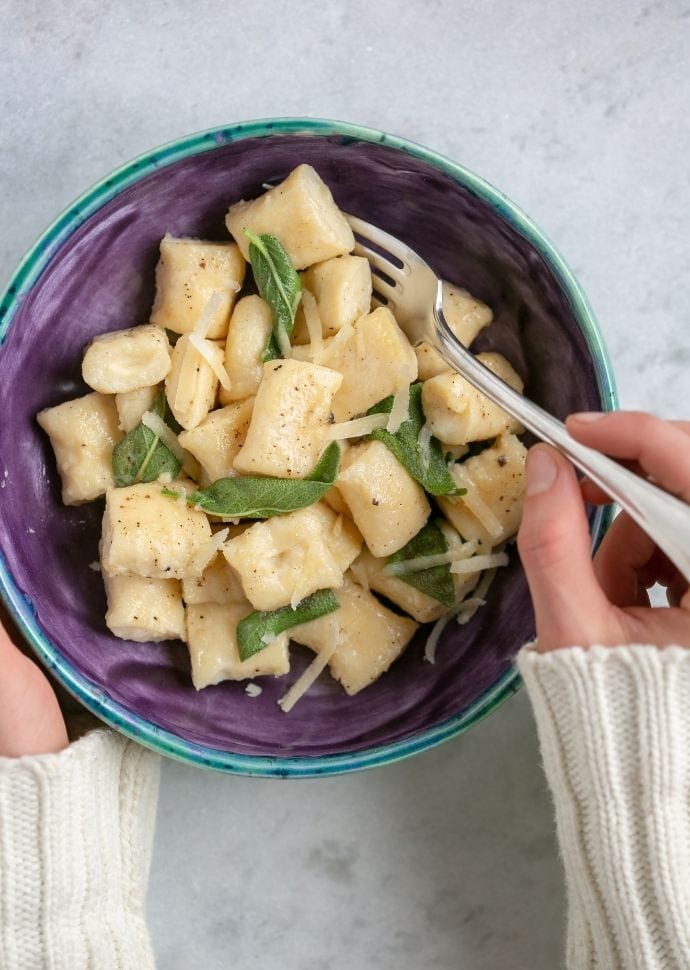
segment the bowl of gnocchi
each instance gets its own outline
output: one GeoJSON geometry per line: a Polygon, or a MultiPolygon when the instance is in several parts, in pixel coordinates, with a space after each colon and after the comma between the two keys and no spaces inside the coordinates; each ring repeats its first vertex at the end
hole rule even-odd
{"type": "MultiPolygon", "coordinates": [[[[524,429],[449,369],[429,344],[412,345],[377,289],[377,273],[356,249],[348,213],[365,219],[409,244],[447,281],[444,311],[457,337],[505,380],[561,418],[573,410],[608,409],[616,400],[608,359],[587,300],[563,261],[535,225],[499,192],[455,162],[400,138],[340,122],[279,119],[245,123],[179,139],[126,165],[89,190],[52,224],[16,270],[0,306],[0,593],[39,658],[82,703],[110,725],[162,753],[217,770],[268,776],[315,776],[372,767],[422,751],[469,728],[518,688],[513,655],[534,632],[528,590],[513,543],[520,521],[526,447],[524,429]]],[[[600,510],[591,511],[594,542],[606,526],[600,510]]]]}

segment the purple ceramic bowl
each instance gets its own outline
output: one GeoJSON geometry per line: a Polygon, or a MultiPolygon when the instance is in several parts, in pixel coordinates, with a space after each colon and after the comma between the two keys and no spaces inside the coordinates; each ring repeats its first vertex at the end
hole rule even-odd
{"type": "MultiPolygon", "coordinates": [[[[429,150],[375,131],[341,123],[294,119],[246,123],[189,137],[136,159],[88,191],[47,230],[16,272],[0,306],[0,584],[3,599],[40,658],[78,699],[105,721],[152,748],[196,764],[244,774],[294,776],[338,773],[392,761],[450,738],[486,714],[519,686],[511,659],[533,632],[533,618],[525,579],[515,553],[492,587],[490,604],[466,627],[447,626],[434,667],[423,661],[424,629],[386,676],[352,699],[325,676],[288,716],[275,703],[308,662],[308,653],[294,647],[290,678],[262,679],[262,696],[250,699],[242,684],[225,683],[195,693],[183,643],[139,644],[114,639],[104,625],[105,599],[101,577],[88,567],[97,557],[102,501],[72,509],[62,506],[53,452],[34,420],[37,410],[87,392],[79,374],[83,348],[93,335],[146,322],[152,301],[159,240],[166,233],[225,240],[224,215],[230,203],[260,193],[262,183],[282,178],[301,161],[313,165],[329,185],[339,205],[391,232],[413,247],[446,279],[464,286],[494,308],[496,322],[477,344],[502,350],[526,380],[526,394],[561,419],[571,411],[612,407],[615,395],[605,349],[585,297],[565,265],[538,229],[506,198],[475,175],[429,150]]],[[[594,542],[606,527],[603,514],[592,512],[594,542]]]]}

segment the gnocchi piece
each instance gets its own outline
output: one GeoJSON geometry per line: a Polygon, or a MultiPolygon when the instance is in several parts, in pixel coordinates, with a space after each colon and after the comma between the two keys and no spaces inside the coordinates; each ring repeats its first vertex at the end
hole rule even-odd
{"type": "Polygon", "coordinates": [[[117,394],[114,398],[119,418],[119,428],[126,433],[133,429],[140,421],[145,412],[151,409],[159,389],[155,385],[117,394]]]}
{"type": "Polygon", "coordinates": [[[256,396],[251,420],[245,442],[234,461],[235,470],[247,475],[266,475],[284,478],[303,478],[312,471],[326,444],[326,434],[334,396],[342,382],[342,376],[334,371],[318,365],[289,359],[268,361],[264,366],[264,375],[256,396]]]}
{"type": "Polygon", "coordinates": [[[199,551],[211,539],[211,529],[205,513],[190,508],[183,500],[163,496],[160,483],[153,482],[111,489],[107,492],[103,524],[102,557],[103,570],[112,576],[132,573],[142,577],[165,579],[183,579],[195,576],[195,558],[199,551]]]}
{"type": "Polygon", "coordinates": [[[237,643],[237,624],[253,610],[246,602],[226,604],[208,603],[190,605],[187,609],[187,639],[191,662],[192,680],[196,691],[227,680],[238,681],[266,675],[282,675],[289,672],[288,634],[281,634],[268,646],[244,662],[240,660],[237,643]]]}
{"type": "Polygon", "coordinates": [[[185,612],[178,580],[145,578],[133,575],[110,576],[104,571],[103,575],[108,604],[108,610],[105,617],[106,625],[114,635],[122,639],[140,642],[186,639],[185,612]]]}
{"type": "Polygon", "coordinates": [[[319,358],[322,365],[340,373],[343,377],[342,385],[333,399],[333,413],[337,422],[345,421],[366,411],[369,407],[413,382],[417,376],[417,360],[413,349],[388,308],[381,307],[357,320],[352,327],[343,328],[324,349],[319,358]]]}
{"type": "Polygon", "coordinates": [[[41,411],[37,416],[37,420],[42,429],[49,435],[62,483],[62,500],[65,505],[78,505],[98,498],[114,485],[112,466],[112,451],[114,446],[122,437],[118,424],[118,417],[114,398],[94,392],[41,411]]]}
{"type": "MultiPolygon", "coordinates": [[[[314,295],[322,325],[323,337],[332,336],[344,327],[351,324],[369,312],[372,298],[372,276],[367,258],[351,255],[344,255],[316,264],[302,274],[302,284],[314,295]]],[[[293,343],[304,344],[309,342],[309,334],[302,314],[296,323],[293,338],[293,343]]]]}
{"type": "Polygon", "coordinates": [[[524,487],[524,471],[527,449],[514,434],[502,434],[494,444],[477,455],[454,467],[451,472],[458,485],[468,489],[467,495],[439,498],[438,502],[445,516],[465,540],[475,539],[488,546],[494,546],[506,540],[516,532],[521,518],[524,487]]]}
{"type": "Polygon", "coordinates": [[[344,461],[345,467],[340,472],[336,485],[368,547],[374,556],[381,557],[388,556],[404,546],[424,526],[431,510],[424,491],[382,442],[372,441],[350,448],[344,461]]]}
{"type": "Polygon", "coordinates": [[[198,460],[209,481],[213,482],[221,478],[235,476],[233,462],[244,443],[251,418],[254,400],[250,398],[244,401],[232,404],[212,412],[195,428],[179,433],[179,443],[198,460]]]}
{"type": "Polygon", "coordinates": [[[385,607],[370,593],[354,582],[348,573],[342,586],[334,592],[341,606],[338,612],[292,628],[290,632],[292,639],[318,653],[332,643],[332,617],[337,616],[339,623],[338,644],[329,663],[330,673],[345,689],[349,695],[354,695],[378,679],[402,653],[418,628],[418,624],[411,619],[397,615],[385,607]]]}
{"type": "MultiPolygon", "coordinates": [[[[445,444],[454,445],[464,445],[474,441],[487,440],[505,432],[519,432],[523,430],[519,423],[457,373],[447,370],[424,382],[422,388],[422,403],[427,422],[432,434],[445,444]]],[[[499,353],[481,353],[476,358],[519,392],[523,392],[523,382],[507,360],[499,353]]]]}
{"type": "MultiPolygon", "coordinates": [[[[444,289],[444,298],[443,307],[445,317],[452,331],[465,347],[469,347],[480,331],[493,321],[493,313],[487,305],[476,299],[465,289],[446,285],[444,289]]],[[[419,378],[424,381],[447,370],[448,366],[438,353],[425,340],[415,347],[418,362],[419,378]]]]}
{"type": "Polygon", "coordinates": [[[319,262],[350,252],[354,246],[354,237],[348,222],[336,206],[330,190],[311,166],[303,164],[295,168],[284,181],[255,200],[238,202],[229,209],[226,218],[226,226],[248,260],[249,242],[244,233],[245,227],[257,234],[270,233],[277,237],[285,248],[295,268],[300,270],[319,262]]]}
{"type": "Polygon", "coordinates": [[[202,575],[182,580],[182,596],[186,604],[215,603],[222,605],[230,603],[247,602],[238,574],[227,562],[223,554],[220,552],[204,570],[202,575]]]}
{"type": "Polygon", "coordinates": [[[256,523],[239,536],[227,542],[222,550],[228,562],[239,574],[245,594],[256,610],[266,611],[297,602],[319,589],[339,587],[342,583],[344,573],[361,549],[361,538],[352,524],[320,501],[304,509],[256,523]]]}
{"type": "MultiPolygon", "coordinates": [[[[214,370],[189,341],[189,335],[185,334],[179,338],[172,352],[172,367],[165,381],[166,395],[171,411],[180,425],[187,430],[195,428],[202,422],[214,405],[218,383],[218,379],[214,370]]],[[[207,343],[219,367],[223,366],[223,350],[219,345],[208,341],[207,343]]]]}
{"type": "Polygon", "coordinates": [[[230,314],[238,292],[244,280],[246,265],[240,250],[233,242],[211,242],[188,238],[175,238],[168,234],[161,240],[159,261],[156,270],[156,294],[151,316],[151,323],[180,334],[192,331],[212,296],[218,294],[222,296],[206,336],[212,339],[224,338],[227,332],[230,314]]]}
{"type": "Polygon", "coordinates": [[[365,548],[350,569],[352,573],[361,585],[381,594],[421,623],[431,622],[448,613],[448,609],[440,602],[412,586],[398,577],[389,574],[384,569],[388,559],[375,557],[365,548]]]}
{"type": "Polygon", "coordinates": [[[323,501],[331,507],[337,514],[346,516],[351,519],[352,517],[351,513],[342,496],[335,485],[328,490],[323,497],[323,501]]]}
{"type": "Polygon", "coordinates": [[[268,304],[258,296],[250,295],[239,300],[234,309],[230,321],[225,348],[225,368],[231,383],[231,390],[220,389],[220,400],[223,405],[255,395],[260,384],[263,374],[263,355],[272,331],[272,315],[268,304]]]}
{"type": "Polygon", "coordinates": [[[128,329],[104,334],[96,337],[87,348],[82,364],[82,375],[85,382],[96,391],[106,394],[126,393],[157,384],[165,378],[171,367],[170,347],[167,335],[159,327],[148,324],[128,329]]]}

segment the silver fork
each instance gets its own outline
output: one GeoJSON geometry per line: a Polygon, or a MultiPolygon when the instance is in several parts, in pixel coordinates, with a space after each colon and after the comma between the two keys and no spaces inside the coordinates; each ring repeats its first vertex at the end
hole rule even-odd
{"type": "Polygon", "coordinates": [[[348,215],[348,219],[357,239],[354,252],[368,259],[372,268],[390,279],[390,284],[377,275],[374,287],[387,301],[399,324],[413,345],[426,340],[453,369],[542,440],[556,447],[627,512],[668,557],[690,583],[690,506],[607,457],[575,440],[568,432],[564,424],[516,391],[482,364],[453,334],[443,314],[443,282],[420,256],[398,239],[361,219],[348,215]]]}

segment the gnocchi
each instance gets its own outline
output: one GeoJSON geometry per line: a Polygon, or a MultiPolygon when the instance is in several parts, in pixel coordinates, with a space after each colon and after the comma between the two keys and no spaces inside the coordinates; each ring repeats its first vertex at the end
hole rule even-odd
{"type": "MultiPolygon", "coordinates": [[[[214,241],[166,236],[160,242],[155,295],[149,322],[95,337],[85,349],[81,373],[93,392],[42,411],[36,417],[54,449],[64,504],[75,505],[105,496],[100,558],[108,605],[104,623],[115,637],[144,643],[176,639],[186,642],[196,691],[224,682],[283,676],[290,671],[290,643],[302,645],[318,656],[282,700],[286,712],[325,666],[350,696],[359,693],[383,675],[407,647],[422,623],[445,624],[454,612],[462,624],[481,603],[495,566],[506,563],[502,546],[517,530],[521,512],[526,449],[518,438],[521,427],[449,368],[429,344],[413,347],[388,307],[372,308],[372,274],[367,260],[355,254],[351,227],[317,172],[305,163],[256,199],[232,203],[224,220],[232,240],[214,241]],[[243,290],[248,260],[258,293],[243,290]]],[[[467,347],[493,319],[492,310],[461,287],[445,285],[444,313],[455,334],[467,347]]],[[[478,358],[520,391],[523,380],[500,353],[484,353],[478,358]]]]}

